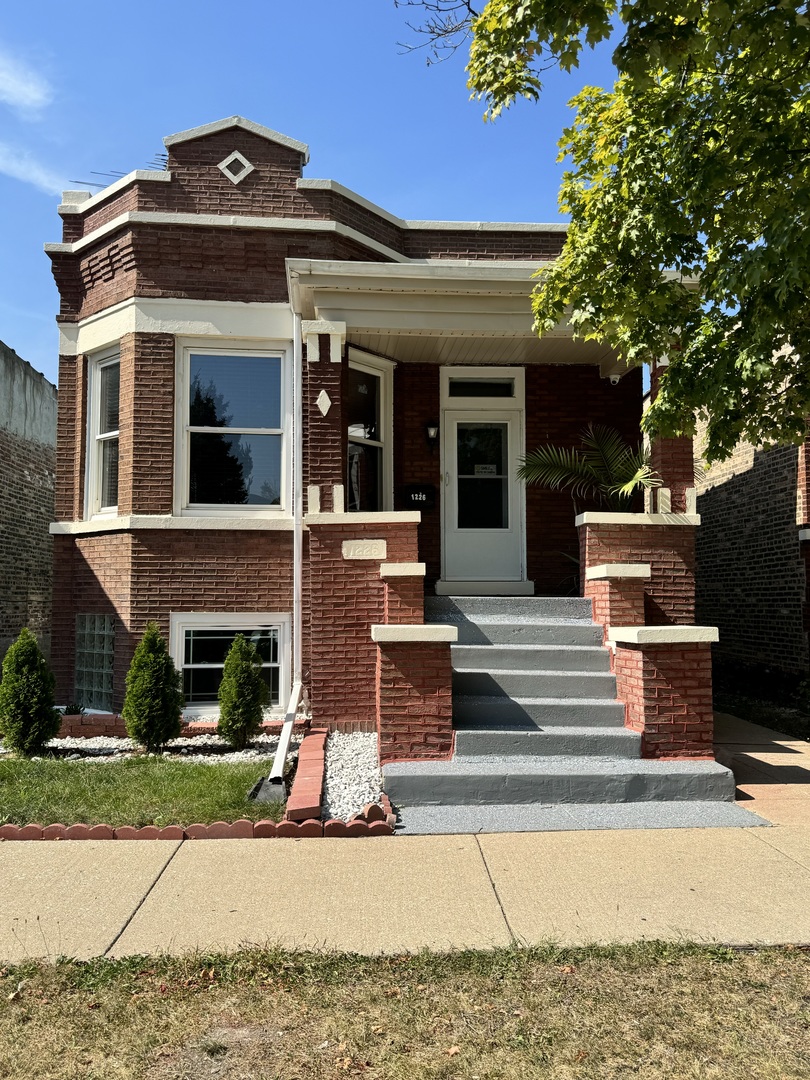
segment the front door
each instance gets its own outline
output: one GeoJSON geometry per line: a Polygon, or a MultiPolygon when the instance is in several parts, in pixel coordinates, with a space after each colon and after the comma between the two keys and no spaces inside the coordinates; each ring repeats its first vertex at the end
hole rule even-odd
{"type": "Polygon", "coordinates": [[[475,378],[456,373],[458,369],[448,368],[444,406],[463,404],[464,408],[445,407],[442,414],[444,481],[442,505],[444,567],[442,576],[445,581],[504,582],[525,581],[523,490],[516,477],[517,465],[523,450],[523,401],[514,377],[505,377],[501,368],[495,376],[487,376],[487,369],[475,369],[475,378]],[[454,394],[454,381],[459,384],[463,394],[454,394]],[[513,387],[513,396],[505,397],[506,387],[513,387]]]}

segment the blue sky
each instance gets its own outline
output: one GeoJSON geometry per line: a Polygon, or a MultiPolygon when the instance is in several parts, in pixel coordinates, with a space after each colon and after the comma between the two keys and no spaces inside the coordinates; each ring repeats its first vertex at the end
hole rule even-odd
{"type": "Polygon", "coordinates": [[[560,221],[556,198],[562,166],[555,163],[557,138],[571,114],[565,103],[585,84],[611,84],[610,46],[587,53],[579,70],[570,75],[548,72],[541,104],[520,103],[492,125],[482,122],[483,105],[468,99],[462,53],[439,65],[427,67],[425,52],[404,53],[398,42],[414,39],[405,22],[417,15],[383,0],[244,0],[228,7],[203,0],[142,0],[131,6],[89,0],[78,7],[40,0],[6,6],[0,25],[0,338],[51,380],[56,382],[58,298],[42,244],[60,239],[59,191],[84,186],[74,181],[107,181],[93,173],[142,169],[163,149],[163,136],[238,113],[310,145],[311,158],[305,176],[335,179],[403,218],[560,221]]]}

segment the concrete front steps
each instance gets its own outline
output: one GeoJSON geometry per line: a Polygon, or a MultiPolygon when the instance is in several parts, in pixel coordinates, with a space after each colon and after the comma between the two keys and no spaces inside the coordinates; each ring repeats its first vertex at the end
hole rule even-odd
{"type": "Polygon", "coordinates": [[[459,630],[458,644],[451,647],[453,670],[453,712],[456,741],[453,761],[396,763],[383,767],[384,787],[408,832],[464,832],[575,828],[668,827],[686,824],[760,824],[760,820],[734,806],[733,774],[715,762],[641,760],[639,735],[624,728],[624,707],[616,701],[615,681],[600,627],[592,622],[589,601],[577,598],[509,597],[427,597],[425,621],[454,624],[459,630]],[[637,808],[635,814],[620,808],[631,805],[637,808]]]}

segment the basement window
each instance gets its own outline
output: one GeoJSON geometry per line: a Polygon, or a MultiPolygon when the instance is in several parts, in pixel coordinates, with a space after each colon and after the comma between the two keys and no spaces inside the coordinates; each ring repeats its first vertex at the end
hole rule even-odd
{"type": "Polygon", "coordinates": [[[269,613],[232,614],[214,613],[173,613],[171,617],[171,650],[175,664],[181,672],[186,711],[197,712],[215,710],[218,706],[218,693],[226,657],[237,634],[241,633],[254,645],[262,661],[262,677],[268,689],[267,707],[279,709],[289,696],[289,616],[269,613]]]}

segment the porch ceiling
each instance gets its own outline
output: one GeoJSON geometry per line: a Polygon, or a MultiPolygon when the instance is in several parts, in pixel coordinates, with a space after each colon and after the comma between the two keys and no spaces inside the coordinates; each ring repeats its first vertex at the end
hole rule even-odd
{"type": "Polygon", "coordinates": [[[533,333],[530,297],[536,263],[445,260],[402,264],[287,260],[289,289],[293,310],[304,318],[345,323],[350,343],[401,362],[488,364],[599,364],[603,376],[624,371],[613,350],[594,342],[574,341],[569,328],[563,324],[541,340],[533,333]]]}

